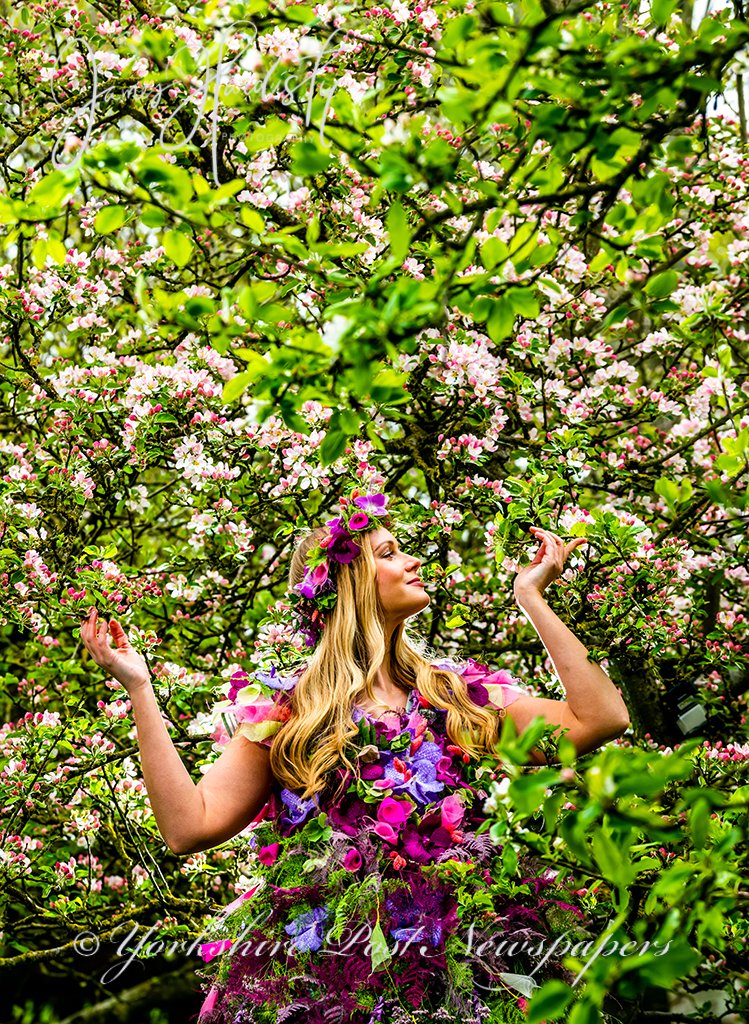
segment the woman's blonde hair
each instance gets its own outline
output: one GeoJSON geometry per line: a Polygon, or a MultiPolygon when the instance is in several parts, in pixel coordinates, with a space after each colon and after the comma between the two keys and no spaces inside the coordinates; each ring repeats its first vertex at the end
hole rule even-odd
{"type": "MultiPolygon", "coordinates": [[[[356,536],[362,552],[348,564],[336,564],[337,599],[334,608],[326,613],[325,625],[317,647],[291,693],[291,714],[274,738],[270,753],[270,768],[280,784],[308,798],[326,787],[328,775],[343,764],[358,775],[358,765],[351,762],[346,754],[359,730],[352,717],[352,705],[364,697],[377,704],[371,687],[386,653],[383,611],[376,588],[376,564],[369,531],[356,536]]],[[[447,710],[446,731],[451,742],[473,757],[493,750],[499,738],[501,718],[497,711],[477,705],[469,697],[465,680],[455,672],[433,667],[424,652],[425,645],[408,634],[405,621],[395,628],[390,642],[390,674],[394,682],[409,690],[415,687],[433,707],[447,710]]],[[[327,527],[320,527],[305,535],[297,545],[291,560],[289,588],[302,581],[307,553],[327,534],[327,527]]]]}

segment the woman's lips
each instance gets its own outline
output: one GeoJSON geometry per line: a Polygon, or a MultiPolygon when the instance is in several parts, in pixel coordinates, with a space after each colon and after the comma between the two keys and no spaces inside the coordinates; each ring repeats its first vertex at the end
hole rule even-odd
{"type": "Polygon", "coordinates": [[[423,587],[424,585],[423,581],[419,580],[412,580],[414,581],[410,581],[408,585],[417,585],[423,587]]]}

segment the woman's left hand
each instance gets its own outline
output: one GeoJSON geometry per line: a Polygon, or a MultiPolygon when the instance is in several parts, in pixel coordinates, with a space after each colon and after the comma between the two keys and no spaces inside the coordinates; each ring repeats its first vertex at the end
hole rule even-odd
{"type": "Polygon", "coordinates": [[[533,560],[527,565],[520,569],[514,580],[513,586],[515,597],[534,591],[541,594],[549,584],[564,573],[566,559],[579,546],[588,542],[585,538],[576,538],[566,544],[560,537],[555,534],[537,527],[531,527],[530,531],[536,540],[540,541],[540,546],[533,560]]]}

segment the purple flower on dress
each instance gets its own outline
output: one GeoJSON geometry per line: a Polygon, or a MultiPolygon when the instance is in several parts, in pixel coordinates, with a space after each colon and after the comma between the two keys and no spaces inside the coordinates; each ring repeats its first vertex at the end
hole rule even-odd
{"type": "Polygon", "coordinates": [[[458,786],[461,782],[460,768],[453,760],[450,756],[444,755],[436,765],[436,779],[451,786],[458,786]]]}
{"type": "Polygon", "coordinates": [[[289,809],[285,817],[294,825],[301,823],[307,816],[312,808],[318,806],[319,799],[317,793],[312,797],[307,799],[297,796],[294,792],[285,788],[281,790],[281,798],[285,806],[289,809]]]}
{"type": "Polygon", "coordinates": [[[401,836],[401,846],[406,856],[415,863],[426,864],[434,861],[449,847],[453,845],[453,840],[449,832],[441,823],[441,813],[433,812],[424,816],[419,823],[408,823],[405,827],[401,836]]]}
{"type": "Polygon", "coordinates": [[[417,946],[428,940],[434,948],[439,946],[445,933],[452,930],[456,922],[456,914],[454,902],[446,891],[440,888],[433,889],[414,880],[414,884],[407,890],[397,890],[386,898],[385,907],[389,911],[391,924],[390,936],[399,941],[409,941],[417,946]]]}
{"type": "Polygon", "coordinates": [[[337,830],[353,837],[357,835],[361,828],[363,818],[371,812],[371,806],[355,796],[347,794],[338,805],[331,806],[328,810],[328,824],[337,830]]]}
{"type": "Polygon", "coordinates": [[[277,666],[273,665],[268,673],[257,670],[254,673],[254,678],[272,688],[278,690],[289,690],[294,687],[297,681],[296,676],[281,676],[277,670],[277,666]]]}
{"type": "Polygon", "coordinates": [[[386,503],[387,505],[387,495],[380,493],[377,494],[360,496],[354,499],[354,504],[360,508],[370,516],[375,516],[380,517],[387,514],[386,503]]]}
{"type": "Polygon", "coordinates": [[[444,788],[444,784],[437,779],[436,766],[443,756],[442,749],[435,743],[427,741],[422,743],[416,752],[410,755],[406,750],[399,754],[389,750],[382,750],[380,763],[384,765],[384,777],[374,784],[379,788],[391,788],[398,792],[408,793],[420,804],[425,805],[431,802],[444,788]],[[384,786],[385,780],[389,780],[389,787],[384,786]]]}
{"type": "Polygon", "coordinates": [[[295,936],[290,945],[301,952],[316,951],[321,947],[324,935],[323,922],[328,918],[328,910],[324,907],[318,907],[301,914],[285,927],[287,934],[295,936]]]}

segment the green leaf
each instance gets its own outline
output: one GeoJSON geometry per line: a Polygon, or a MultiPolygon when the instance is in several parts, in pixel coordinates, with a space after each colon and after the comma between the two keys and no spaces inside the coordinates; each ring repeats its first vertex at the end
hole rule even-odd
{"type": "Polygon", "coordinates": [[[226,382],[223,388],[222,395],[222,401],[227,405],[243,394],[249,384],[253,382],[256,378],[256,374],[252,371],[243,371],[226,382]]]}
{"type": "Polygon", "coordinates": [[[695,849],[704,849],[709,831],[710,819],[712,812],[712,807],[710,801],[703,798],[697,800],[691,810],[689,817],[689,828],[692,839],[692,843],[695,849]]]}
{"type": "Polygon", "coordinates": [[[745,460],[741,457],[724,453],[717,457],[712,465],[720,471],[725,472],[732,476],[739,472],[745,465],[745,460]]]}
{"type": "Polygon", "coordinates": [[[142,154],[142,146],[134,141],[120,142],[103,142],[93,146],[83,154],[82,162],[85,167],[119,173],[142,154]]]}
{"type": "Polygon", "coordinates": [[[540,312],[540,305],[538,296],[534,289],[525,287],[513,288],[508,294],[514,312],[525,319],[534,319],[538,317],[540,312]]]}
{"type": "Polygon", "coordinates": [[[329,167],[332,159],[331,155],[314,142],[305,140],[297,143],[292,146],[290,151],[292,160],[291,169],[292,173],[303,177],[307,177],[322,172],[329,167]]]}
{"type": "Polygon", "coordinates": [[[574,992],[570,986],[559,980],[550,980],[543,985],[532,998],[527,1011],[527,1018],[528,1024],[540,1024],[549,1019],[557,1019],[568,1007],[574,996],[574,992]]]}
{"type": "Polygon", "coordinates": [[[510,878],[516,873],[518,865],[518,854],[514,847],[508,842],[502,852],[502,859],[503,869],[507,877],[510,878]]]}
{"type": "Polygon", "coordinates": [[[384,963],[391,959],[392,955],[387,946],[387,943],[379,921],[372,930],[370,938],[371,960],[372,970],[375,971],[384,963]]]}
{"type": "Polygon", "coordinates": [[[284,121],[277,117],[270,117],[263,125],[259,126],[243,139],[248,152],[253,153],[271,148],[280,144],[290,132],[292,126],[289,120],[284,121]]]}
{"type": "Polygon", "coordinates": [[[656,275],[648,280],[644,290],[647,295],[653,298],[663,298],[671,294],[677,288],[679,279],[675,270],[667,270],[656,275]]]}
{"type": "Polygon", "coordinates": [[[393,257],[401,262],[408,254],[411,236],[405,211],[400,201],[395,200],[387,211],[386,223],[390,241],[390,246],[393,257]]]}
{"type": "Polygon", "coordinates": [[[193,193],[193,184],[190,174],[182,167],[176,164],[171,164],[165,160],[158,154],[151,151],[145,153],[138,161],[131,171],[143,185],[153,192],[162,193],[172,202],[174,209],[183,210],[191,200],[193,193]]]}
{"type": "Polygon", "coordinates": [[[127,210],[125,206],[121,205],[109,205],[100,209],[97,213],[94,222],[94,230],[100,234],[107,234],[115,231],[121,227],[124,223],[127,215],[127,210]]]}
{"type": "Polygon", "coordinates": [[[669,506],[675,505],[679,498],[679,487],[671,479],[664,477],[660,477],[654,484],[655,493],[664,498],[669,506]]]}
{"type": "Polygon", "coordinates": [[[40,269],[44,267],[46,261],[47,251],[47,241],[42,238],[38,238],[34,243],[32,247],[32,262],[37,269],[40,269]]]}
{"type": "Polygon", "coordinates": [[[634,874],[631,864],[625,855],[627,848],[623,849],[601,828],[596,828],[593,832],[591,839],[591,845],[595,859],[602,873],[614,885],[627,885],[632,879],[634,874]]]}
{"type": "Polygon", "coordinates": [[[327,466],[344,453],[348,440],[347,434],[340,430],[329,430],[322,442],[320,449],[320,457],[322,465],[327,466]]]}
{"type": "Polygon", "coordinates": [[[509,250],[507,244],[495,236],[492,235],[481,245],[480,250],[481,258],[484,266],[488,269],[492,269],[507,259],[509,254],[509,250]]]}
{"type": "Polygon", "coordinates": [[[487,323],[488,334],[494,342],[500,342],[512,333],[515,317],[514,307],[511,299],[508,295],[503,295],[492,303],[491,311],[487,323]]]}
{"type": "Polygon", "coordinates": [[[652,0],[650,7],[650,12],[653,22],[659,25],[665,25],[669,20],[676,8],[678,0],[652,0]]]}
{"type": "Polygon", "coordinates": [[[240,218],[244,224],[257,234],[263,234],[266,229],[265,221],[259,212],[245,205],[240,206],[240,218]]]}
{"type": "Polygon", "coordinates": [[[598,1024],[602,1020],[601,1015],[597,1007],[587,999],[575,1003],[567,1019],[567,1024],[598,1024]]]}
{"type": "Polygon", "coordinates": [[[45,209],[60,209],[65,201],[76,189],[78,182],[78,172],[55,170],[46,175],[30,190],[25,200],[27,204],[34,204],[45,209]]]}
{"type": "Polygon", "coordinates": [[[180,231],[174,230],[169,230],[165,232],[162,240],[166,254],[177,266],[182,267],[189,262],[193,252],[194,247],[192,242],[185,234],[180,231]]]}

